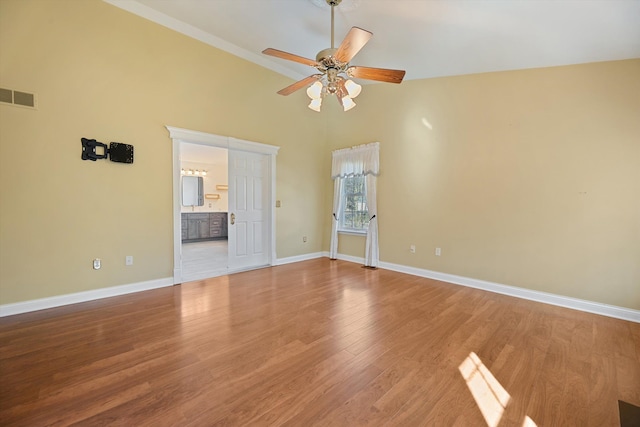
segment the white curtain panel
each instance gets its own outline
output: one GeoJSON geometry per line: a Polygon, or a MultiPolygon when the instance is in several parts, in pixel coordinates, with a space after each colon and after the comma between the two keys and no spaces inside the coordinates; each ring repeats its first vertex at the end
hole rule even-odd
{"type": "Polygon", "coordinates": [[[366,191],[368,214],[370,219],[367,231],[365,250],[365,266],[375,268],[378,266],[379,258],[378,235],[378,228],[376,182],[378,178],[374,175],[370,174],[366,176],[366,191]]]}
{"type": "Polygon", "coordinates": [[[343,182],[341,178],[335,178],[334,181],[334,187],[333,210],[331,221],[332,225],[331,235],[330,250],[330,259],[337,259],[338,251],[338,229],[339,223],[338,216],[341,209],[341,203],[342,201],[340,196],[342,191],[342,186],[343,182]]]}
{"type": "Polygon", "coordinates": [[[376,178],[379,174],[379,142],[371,143],[343,149],[332,151],[332,171],[331,176],[334,181],[334,196],[330,256],[333,260],[337,257],[338,239],[338,216],[340,212],[342,178],[361,175],[366,176],[367,188],[367,203],[370,220],[367,235],[365,249],[365,266],[372,267],[377,267],[379,260],[377,208],[376,193],[376,178]]]}

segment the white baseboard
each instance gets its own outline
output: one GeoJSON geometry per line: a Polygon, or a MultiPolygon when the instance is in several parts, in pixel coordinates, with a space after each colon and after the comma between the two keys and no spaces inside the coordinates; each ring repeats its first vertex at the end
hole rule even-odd
{"type": "MultiPolygon", "coordinates": [[[[379,268],[390,270],[421,277],[433,279],[453,284],[465,286],[506,295],[582,311],[630,321],[640,323],[640,310],[637,310],[600,303],[533,290],[505,285],[466,277],[396,264],[380,261],[379,268]]],[[[356,263],[364,264],[364,258],[338,254],[338,259],[356,263]]],[[[323,252],[324,257],[329,257],[328,252],[323,252]]]]}
{"type": "Polygon", "coordinates": [[[8,316],[67,305],[127,294],[154,289],[171,286],[173,285],[173,278],[165,278],[105,288],[51,297],[9,304],[0,305],[0,317],[8,316]]]}
{"type": "MultiPolygon", "coordinates": [[[[2,317],[58,307],[66,305],[84,302],[121,295],[164,287],[173,286],[174,277],[167,278],[136,283],[87,291],[15,303],[0,305],[0,317],[2,317]]],[[[278,259],[274,265],[280,265],[319,258],[323,256],[323,252],[316,252],[302,255],[278,259]]],[[[174,276],[176,273],[181,274],[181,270],[174,270],[174,276]]],[[[230,274],[237,271],[229,271],[230,274]]],[[[194,277],[189,280],[195,280],[194,277]]]]}
{"type": "MultiPolygon", "coordinates": [[[[630,321],[640,323],[640,311],[636,310],[538,291],[521,288],[460,276],[380,261],[380,268],[441,281],[544,303],[630,321]]],[[[160,279],[52,297],[9,304],[0,305],[0,317],[24,313],[126,294],[165,287],[173,286],[173,278],[160,279]]],[[[281,265],[314,259],[322,257],[329,257],[329,253],[325,251],[306,254],[278,259],[274,265],[281,265]]],[[[355,263],[364,264],[364,258],[341,254],[338,254],[338,259],[355,263]]]]}
{"type": "MultiPolygon", "coordinates": [[[[338,253],[337,258],[337,259],[351,262],[356,263],[363,264],[364,266],[364,257],[359,257],[348,255],[338,253]]],[[[326,251],[322,253],[324,257],[330,257],[329,252],[326,251]]]]}
{"type": "Polygon", "coordinates": [[[282,258],[278,258],[274,264],[275,266],[280,265],[288,264],[298,262],[314,259],[320,258],[327,255],[323,252],[314,252],[316,253],[311,253],[300,255],[282,258]]]}

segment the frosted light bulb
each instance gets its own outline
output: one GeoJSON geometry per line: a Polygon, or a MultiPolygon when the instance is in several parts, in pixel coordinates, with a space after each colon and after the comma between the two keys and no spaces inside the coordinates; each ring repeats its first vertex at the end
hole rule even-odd
{"type": "Polygon", "coordinates": [[[313,100],[318,99],[321,97],[321,93],[323,86],[321,82],[317,81],[311,85],[306,91],[308,96],[313,100]]]}
{"type": "Polygon", "coordinates": [[[321,111],[320,109],[322,101],[321,97],[316,99],[312,99],[308,107],[309,108],[315,111],[319,112],[321,111]]]}
{"type": "Polygon", "coordinates": [[[348,93],[351,98],[355,98],[356,97],[360,94],[362,87],[358,84],[351,80],[347,80],[344,85],[344,86],[348,93]]]}
{"type": "Polygon", "coordinates": [[[342,98],[342,102],[343,106],[345,112],[348,111],[356,106],[356,103],[348,96],[346,96],[342,98]]]}

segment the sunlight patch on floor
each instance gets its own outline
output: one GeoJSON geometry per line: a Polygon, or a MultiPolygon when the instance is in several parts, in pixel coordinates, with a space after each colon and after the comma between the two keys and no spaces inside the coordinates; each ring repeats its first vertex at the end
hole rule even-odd
{"type": "MultiPolygon", "coordinates": [[[[503,414],[511,399],[509,394],[475,353],[471,352],[467,358],[462,362],[458,368],[477,404],[486,422],[489,427],[498,427],[503,414]]],[[[536,423],[528,416],[525,416],[522,427],[537,427],[536,423]]]]}
{"type": "Polygon", "coordinates": [[[458,368],[463,377],[489,427],[497,427],[501,419],[503,413],[510,400],[510,395],[506,391],[485,366],[475,353],[471,352],[458,368]]]}

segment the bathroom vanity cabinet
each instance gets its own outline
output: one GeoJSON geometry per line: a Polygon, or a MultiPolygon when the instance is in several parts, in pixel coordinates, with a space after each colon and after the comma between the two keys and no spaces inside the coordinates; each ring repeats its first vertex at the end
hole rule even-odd
{"type": "Polygon", "coordinates": [[[182,242],[186,243],[209,240],[226,239],[228,235],[227,230],[227,212],[217,212],[203,213],[199,212],[197,213],[182,213],[181,218],[182,242]]]}

